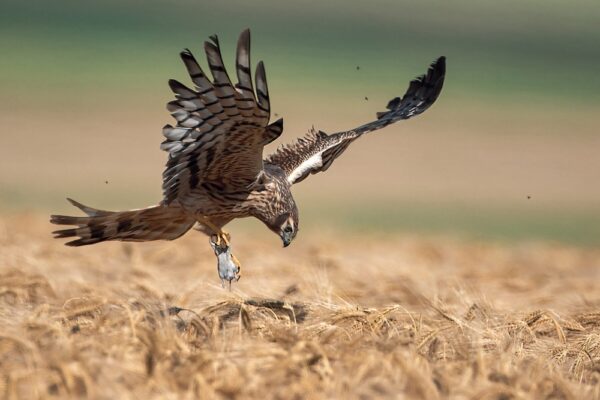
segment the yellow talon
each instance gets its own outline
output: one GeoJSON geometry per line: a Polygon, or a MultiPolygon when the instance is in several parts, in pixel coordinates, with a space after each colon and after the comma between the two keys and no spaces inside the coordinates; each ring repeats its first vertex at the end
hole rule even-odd
{"type": "Polygon", "coordinates": [[[230,234],[222,230],[221,230],[218,235],[228,247],[230,244],[230,234]]]}
{"type": "Polygon", "coordinates": [[[231,254],[231,257],[233,261],[236,265],[238,269],[237,275],[237,279],[236,279],[238,282],[241,276],[241,264],[237,257],[235,255],[231,254]]]}
{"type": "Polygon", "coordinates": [[[224,231],[212,223],[208,218],[200,216],[196,216],[197,220],[200,224],[204,225],[210,229],[214,232],[218,240],[214,244],[220,245],[222,239],[229,246],[230,234],[224,231]]]}
{"type": "Polygon", "coordinates": [[[216,241],[214,242],[217,246],[221,246],[222,241],[223,242],[228,246],[230,246],[230,234],[222,230],[214,236],[216,236],[216,241]]]}

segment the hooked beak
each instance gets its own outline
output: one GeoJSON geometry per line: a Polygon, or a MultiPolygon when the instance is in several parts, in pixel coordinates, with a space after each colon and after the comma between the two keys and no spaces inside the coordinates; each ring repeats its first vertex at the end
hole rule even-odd
{"type": "Polygon", "coordinates": [[[282,240],[284,248],[288,246],[289,246],[293,239],[292,233],[290,232],[291,233],[282,232],[280,236],[282,240]]]}

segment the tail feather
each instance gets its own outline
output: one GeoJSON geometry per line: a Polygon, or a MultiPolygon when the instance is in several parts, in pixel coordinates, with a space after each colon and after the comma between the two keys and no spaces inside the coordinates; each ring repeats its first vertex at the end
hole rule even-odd
{"type": "Polygon", "coordinates": [[[111,214],[114,214],[115,212],[108,211],[92,208],[93,207],[86,206],[70,198],[67,198],[67,202],[68,201],[74,206],[78,208],[83,211],[83,212],[89,216],[103,216],[111,214]]]}
{"type": "Polygon", "coordinates": [[[68,198],[70,203],[83,211],[87,216],[81,217],[58,215],[51,215],[50,223],[61,225],[76,225],[76,228],[61,229],[53,232],[54,238],[63,238],[78,237],[78,239],[65,243],[69,246],[82,246],[110,240],[131,241],[171,240],[179,237],[189,230],[195,222],[194,218],[185,213],[180,207],[159,205],[137,210],[115,212],[95,209],[84,205],[68,198]]]}

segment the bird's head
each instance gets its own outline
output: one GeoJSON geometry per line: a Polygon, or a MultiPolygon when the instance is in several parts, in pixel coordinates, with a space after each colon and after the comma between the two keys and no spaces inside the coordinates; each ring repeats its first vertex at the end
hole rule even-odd
{"type": "Polygon", "coordinates": [[[298,209],[289,189],[289,184],[284,177],[274,174],[266,174],[262,177],[265,182],[260,185],[260,189],[253,193],[255,201],[255,206],[251,214],[261,221],[273,232],[281,238],[284,247],[289,246],[297,234],[299,225],[298,209]]]}
{"type": "Polygon", "coordinates": [[[279,235],[283,243],[283,246],[286,247],[291,243],[296,236],[298,231],[298,214],[296,209],[293,209],[292,211],[280,214],[277,217],[269,227],[272,231],[279,235]]]}

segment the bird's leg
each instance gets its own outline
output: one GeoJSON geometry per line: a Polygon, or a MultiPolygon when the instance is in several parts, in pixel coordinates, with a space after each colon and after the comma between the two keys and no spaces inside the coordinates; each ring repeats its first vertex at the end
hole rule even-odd
{"type": "Polygon", "coordinates": [[[209,228],[213,232],[216,237],[216,241],[214,243],[220,246],[223,242],[227,246],[229,246],[231,237],[229,233],[223,230],[212,223],[208,218],[202,217],[197,217],[197,221],[209,228]]]}

